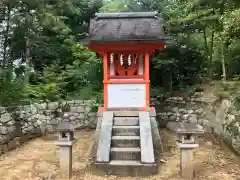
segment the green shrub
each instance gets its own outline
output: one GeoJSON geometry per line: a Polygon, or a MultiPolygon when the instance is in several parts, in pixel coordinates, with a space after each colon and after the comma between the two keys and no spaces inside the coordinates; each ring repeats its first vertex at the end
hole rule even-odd
{"type": "Polygon", "coordinates": [[[57,85],[56,83],[51,83],[47,84],[31,85],[26,85],[24,89],[25,100],[26,99],[27,99],[32,102],[33,101],[57,101],[61,99],[62,97],[62,93],[60,89],[57,85]]]}

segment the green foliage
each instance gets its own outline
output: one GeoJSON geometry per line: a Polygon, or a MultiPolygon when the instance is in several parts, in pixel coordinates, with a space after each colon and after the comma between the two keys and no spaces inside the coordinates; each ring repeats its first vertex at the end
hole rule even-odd
{"type": "Polygon", "coordinates": [[[62,94],[61,89],[56,85],[58,84],[53,83],[48,83],[50,84],[31,85],[29,85],[25,86],[24,91],[25,98],[24,96],[24,98],[30,102],[47,101],[56,101],[61,100],[62,96],[62,94]]]}
{"type": "Polygon", "coordinates": [[[239,113],[240,111],[240,92],[237,92],[233,97],[233,102],[234,106],[239,113]]]}
{"type": "Polygon", "coordinates": [[[7,106],[15,105],[21,102],[22,98],[22,93],[24,89],[24,86],[22,80],[17,78],[15,80],[12,76],[12,72],[9,70],[5,70],[1,68],[0,69],[0,105],[7,106]]]}
{"type": "MultiPolygon", "coordinates": [[[[9,105],[42,100],[49,101],[54,101],[62,99],[92,99],[94,108],[102,103],[102,82],[103,78],[102,63],[95,53],[82,46],[77,45],[77,41],[86,36],[90,20],[95,12],[157,11],[160,17],[164,18],[166,30],[173,39],[173,43],[168,45],[166,49],[157,51],[151,61],[151,80],[152,86],[159,90],[153,90],[153,94],[165,94],[174,90],[182,89],[201,82],[205,77],[218,79],[222,77],[225,66],[227,78],[239,81],[240,69],[240,25],[240,4],[238,0],[217,0],[213,1],[205,0],[190,0],[186,1],[178,0],[89,0],[78,1],[74,0],[2,0],[0,6],[0,30],[1,56],[0,65],[2,69],[0,75],[0,105],[9,105]]],[[[236,103],[239,97],[236,95],[236,103]]],[[[233,91],[229,89],[225,91],[233,91]]]]}

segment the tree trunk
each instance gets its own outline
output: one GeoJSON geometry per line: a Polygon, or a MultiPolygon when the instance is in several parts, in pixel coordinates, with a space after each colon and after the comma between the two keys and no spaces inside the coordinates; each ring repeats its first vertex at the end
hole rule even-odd
{"type": "Polygon", "coordinates": [[[204,41],[205,51],[205,55],[207,62],[207,74],[209,74],[209,49],[207,39],[207,35],[206,28],[204,28],[203,31],[204,41]]]}
{"type": "Polygon", "coordinates": [[[224,50],[224,46],[222,38],[220,38],[221,48],[221,56],[222,68],[222,72],[223,74],[222,75],[223,83],[227,82],[226,81],[226,70],[225,61],[224,50]]]}
{"type": "Polygon", "coordinates": [[[212,67],[213,53],[214,39],[215,32],[213,31],[212,30],[211,38],[211,42],[209,54],[209,59],[208,63],[209,73],[208,75],[211,80],[212,78],[213,72],[212,71],[212,67]]]}
{"type": "Polygon", "coordinates": [[[25,64],[26,62],[24,77],[24,83],[27,84],[29,83],[29,79],[31,68],[30,64],[31,60],[30,53],[30,42],[28,37],[26,37],[26,45],[25,64]]]}
{"type": "Polygon", "coordinates": [[[11,11],[10,7],[7,7],[7,13],[6,18],[7,16],[6,23],[6,29],[4,34],[4,38],[3,53],[3,57],[2,66],[4,67],[8,66],[8,62],[7,57],[8,59],[7,54],[8,40],[10,25],[10,15],[11,11]]]}

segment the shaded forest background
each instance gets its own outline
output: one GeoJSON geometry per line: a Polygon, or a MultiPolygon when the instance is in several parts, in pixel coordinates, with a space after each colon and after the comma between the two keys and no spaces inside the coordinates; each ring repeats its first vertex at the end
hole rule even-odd
{"type": "Polygon", "coordinates": [[[166,49],[157,51],[151,59],[151,71],[152,95],[166,94],[173,91],[185,89],[201,83],[214,80],[229,81],[240,81],[240,0],[216,0],[212,1],[206,0],[1,0],[0,7],[0,106],[8,106],[43,101],[56,101],[64,99],[95,99],[95,106],[102,102],[102,63],[95,53],[76,43],[81,39],[87,36],[88,27],[90,18],[97,12],[156,11],[165,22],[165,27],[173,39],[173,43],[169,44],[166,49]]]}

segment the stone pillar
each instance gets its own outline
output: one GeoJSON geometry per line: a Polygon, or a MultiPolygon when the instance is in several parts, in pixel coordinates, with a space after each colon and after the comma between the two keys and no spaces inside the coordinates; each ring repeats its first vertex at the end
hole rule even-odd
{"type": "Polygon", "coordinates": [[[74,129],[71,123],[65,122],[61,122],[63,123],[60,123],[57,129],[58,129],[59,133],[59,140],[57,143],[57,144],[60,148],[60,164],[61,178],[68,179],[70,179],[72,175],[72,146],[74,143],[74,129]]]}
{"type": "Polygon", "coordinates": [[[194,153],[194,149],[199,147],[199,145],[195,143],[195,137],[191,135],[186,138],[186,136],[182,136],[181,139],[181,143],[179,144],[180,150],[180,166],[181,176],[184,178],[189,179],[193,179],[194,177],[194,166],[195,162],[194,153]]]}
{"type": "Polygon", "coordinates": [[[60,146],[60,164],[61,178],[66,178],[70,179],[72,175],[72,143],[66,144],[68,143],[62,143],[58,146],[60,146]]]}

